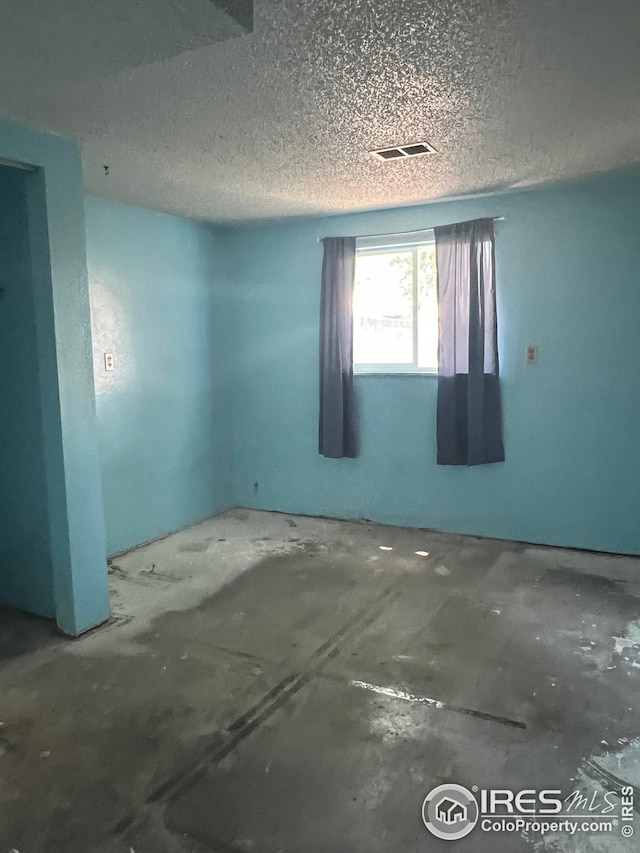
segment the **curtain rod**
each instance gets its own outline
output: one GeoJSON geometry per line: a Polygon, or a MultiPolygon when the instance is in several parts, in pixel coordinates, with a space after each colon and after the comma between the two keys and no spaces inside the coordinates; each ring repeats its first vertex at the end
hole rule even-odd
{"type": "MultiPolygon", "coordinates": [[[[359,236],[355,239],[378,237],[382,238],[387,237],[395,237],[410,236],[414,234],[420,234],[426,231],[433,230],[433,226],[425,228],[402,232],[395,232],[383,234],[357,235],[359,236]]],[[[497,216],[495,217],[485,217],[493,220],[494,221],[504,221],[505,217],[503,216],[497,216]]],[[[322,237],[318,237],[318,242],[322,242],[326,238],[322,237]]]]}

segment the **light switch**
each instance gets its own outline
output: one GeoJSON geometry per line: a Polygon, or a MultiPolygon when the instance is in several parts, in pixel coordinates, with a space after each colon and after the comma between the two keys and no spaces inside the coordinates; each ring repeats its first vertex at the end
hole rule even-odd
{"type": "Polygon", "coordinates": [[[114,371],[115,367],[114,354],[112,353],[104,353],[104,365],[105,371],[114,371]]]}
{"type": "Polygon", "coordinates": [[[528,345],[526,351],[526,360],[527,364],[536,364],[538,361],[538,347],[534,345],[528,345]]]}

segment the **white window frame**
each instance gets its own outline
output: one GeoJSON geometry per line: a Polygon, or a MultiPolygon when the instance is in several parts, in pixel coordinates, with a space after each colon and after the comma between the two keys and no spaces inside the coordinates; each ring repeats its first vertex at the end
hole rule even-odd
{"type": "Polygon", "coordinates": [[[384,255],[397,251],[411,251],[413,255],[412,273],[413,313],[413,362],[385,364],[379,363],[370,364],[353,362],[354,375],[438,375],[438,366],[426,368],[418,366],[418,249],[424,246],[435,245],[435,234],[432,228],[423,231],[406,234],[397,234],[356,238],[356,264],[358,256],[384,255]]]}

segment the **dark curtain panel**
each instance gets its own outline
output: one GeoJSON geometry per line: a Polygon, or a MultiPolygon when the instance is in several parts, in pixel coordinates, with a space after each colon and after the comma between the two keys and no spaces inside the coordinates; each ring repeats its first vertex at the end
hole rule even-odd
{"type": "Polygon", "coordinates": [[[482,219],[435,228],[439,311],[439,359],[437,415],[437,463],[444,465],[475,465],[504,461],[499,380],[495,286],[495,264],[493,219],[482,219]]]}
{"type": "Polygon", "coordinates": [[[356,242],[355,237],[341,238],[324,238],[320,326],[320,393],[319,452],[326,457],[334,458],[355,457],[355,434],[353,410],[353,344],[352,305],[355,270],[356,242]]]}

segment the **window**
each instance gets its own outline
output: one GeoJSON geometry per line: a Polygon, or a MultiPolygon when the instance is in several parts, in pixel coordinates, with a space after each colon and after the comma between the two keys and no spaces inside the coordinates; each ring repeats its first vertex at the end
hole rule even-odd
{"type": "Polygon", "coordinates": [[[390,237],[358,238],[357,248],[353,311],[354,373],[437,373],[438,327],[435,242],[432,230],[409,236],[395,235],[390,237]]]}

